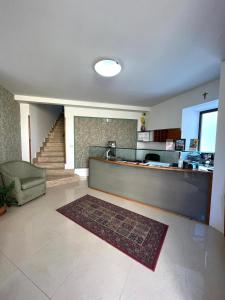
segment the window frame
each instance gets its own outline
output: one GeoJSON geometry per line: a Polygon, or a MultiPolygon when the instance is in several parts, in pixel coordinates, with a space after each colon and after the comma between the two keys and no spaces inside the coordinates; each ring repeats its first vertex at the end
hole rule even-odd
{"type": "Polygon", "coordinates": [[[199,139],[198,147],[198,151],[200,151],[201,143],[201,137],[202,121],[202,116],[205,114],[217,111],[218,113],[218,108],[213,108],[215,109],[203,110],[205,111],[200,111],[199,117],[199,121],[198,136],[198,141],[199,139]]]}

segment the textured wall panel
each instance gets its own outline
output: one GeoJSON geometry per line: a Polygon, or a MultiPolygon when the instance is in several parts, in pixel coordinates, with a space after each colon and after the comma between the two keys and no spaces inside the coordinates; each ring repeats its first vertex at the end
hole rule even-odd
{"type": "Polygon", "coordinates": [[[20,111],[19,104],[14,99],[13,95],[0,85],[0,163],[5,161],[21,159],[21,143],[20,122],[20,111]]]}
{"type": "Polygon", "coordinates": [[[110,119],[109,123],[106,122],[106,119],[101,118],[79,117],[75,117],[75,168],[85,168],[87,167],[89,152],[89,146],[105,146],[109,140],[115,140],[117,144],[117,147],[123,147],[136,148],[137,138],[137,120],[121,119],[110,119]]]}

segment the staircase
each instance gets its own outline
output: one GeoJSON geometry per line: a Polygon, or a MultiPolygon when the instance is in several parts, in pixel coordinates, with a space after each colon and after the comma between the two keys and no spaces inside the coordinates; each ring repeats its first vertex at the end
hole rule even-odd
{"type": "Polygon", "coordinates": [[[50,187],[63,184],[79,181],[79,176],[74,174],[74,170],[65,170],[65,152],[64,129],[64,117],[62,114],[56,122],[53,128],[50,132],[39,152],[36,159],[34,159],[34,164],[39,167],[47,169],[47,187],[50,187]]]}

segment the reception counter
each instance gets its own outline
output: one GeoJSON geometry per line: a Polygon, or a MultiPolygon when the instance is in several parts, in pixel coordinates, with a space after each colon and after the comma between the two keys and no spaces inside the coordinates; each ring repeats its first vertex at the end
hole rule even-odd
{"type": "Polygon", "coordinates": [[[106,160],[102,158],[89,158],[89,187],[122,197],[141,202],[177,213],[204,223],[208,224],[209,219],[212,177],[212,173],[207,171],[184,169],[169,167],[148,166],[141,164],[137,164],[129,162],[114,161],[106,160]]]}

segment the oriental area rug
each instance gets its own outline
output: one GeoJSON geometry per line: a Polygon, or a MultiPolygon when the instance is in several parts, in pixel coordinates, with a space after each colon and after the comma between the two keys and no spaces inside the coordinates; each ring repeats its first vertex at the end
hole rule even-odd
{"type": "Polygon", "coordinates": [[[110,244],[145,266],[154,271],[168,228],[169,226],[128,210],[104,201],[90,195],[86,195],[56,210],[57,211],[110,244]]]}

